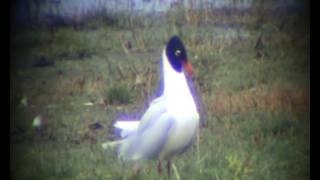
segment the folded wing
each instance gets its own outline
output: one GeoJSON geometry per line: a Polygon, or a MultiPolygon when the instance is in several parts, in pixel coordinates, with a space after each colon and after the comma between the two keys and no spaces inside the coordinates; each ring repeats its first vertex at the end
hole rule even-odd
{"type": "Polygon", "coordinates": [[[174,126],[174,121],[168,113],[164,113],[155,119],[151,120],[152,122],[148,124],[148,128],[141,129],[141,131],[138,130],[136,133],[130,136],[123,141],[119,147],[118,152],[120,157],[122,157],[125,159],[140,160],[153,159],[157,158],[166,143],[168,139],[168,135],[170,131],[174,126]]]}

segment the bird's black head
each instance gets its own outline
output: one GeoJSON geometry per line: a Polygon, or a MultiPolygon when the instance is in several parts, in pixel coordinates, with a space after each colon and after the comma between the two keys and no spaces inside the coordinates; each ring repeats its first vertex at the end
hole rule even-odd
{"type": "Polygon", "coordinates": [[[191,64],[188,63],[187,53],[183,43],[178,36],[173,36],[169,41],[167,44],[166,49],[166,54],[169,61],[174,70],[181,73],[184,67],[190,75],[191,73],[192,75],[192,69],[191,64]]]}

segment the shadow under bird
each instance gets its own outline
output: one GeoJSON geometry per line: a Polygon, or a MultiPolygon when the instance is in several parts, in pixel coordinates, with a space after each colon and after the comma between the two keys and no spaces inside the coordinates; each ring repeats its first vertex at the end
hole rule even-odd
{"type": "Polygon", "coordinates": [[[192,67],[187,57],[187,53],[184,45],[178,36],[173,36],[169,41],[163,51],[161,60],[163,84],[163,92],[161,96],[153,100],[148,108],[140,120],[119,120],[115,122],[114,126],[118,131],[121,139],[114,141],[101,144],[104,148],[111,147],[115,147],[118,156],[123,159],[127,160],[131,160],[136,162],[150,159],[158,160],[158,172],[161,173],[161,161],[167,161],[168,175],[171,176],[171,165],[176,170],[172,161],[175,156],[181,154],[191,147],[196,138],[199,128],[199,115],[194,98],[188,85],[185,74],[192,75],[192,67]]]}

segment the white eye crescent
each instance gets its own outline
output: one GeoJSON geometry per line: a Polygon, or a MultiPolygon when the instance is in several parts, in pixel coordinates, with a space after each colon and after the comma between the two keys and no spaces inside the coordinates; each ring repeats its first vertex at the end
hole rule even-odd
{"type": "Polygon", "coordinates": [[[182,53],[181,52],[180,50],[176,50],[175,53],[176,56],[178,56],[182,53]]]}

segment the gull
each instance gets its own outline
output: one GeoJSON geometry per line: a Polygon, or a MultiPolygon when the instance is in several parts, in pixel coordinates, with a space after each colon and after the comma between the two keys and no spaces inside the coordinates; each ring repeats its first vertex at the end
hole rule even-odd
{"type": "Polygon", "coordinates": [[[163,92],[161,96],[153,100],[144,114],[139,120],[119,120],[115,122],[114,126],[118,131],[120,135],[120,139],[115,141],[104,143],[102,144],[104,148],[110,147],[115,147],[118,157],[127,160],[135,161],[154,160],[158,160],[158,171],[161,175],[161,161],[167,161],[168,176],[171,177],[171,165],[174,171],[179,175],[172,161],[178,155],[183,153],[191,147],[196,138],[199,128],[199,115],[194,98],[189,87],[185,74],[192,75],[193,71],[192,66],[188,60],[185,46],[179,37],[172,36],[163,50],[161,60],[163,84],[163,92]]]}

